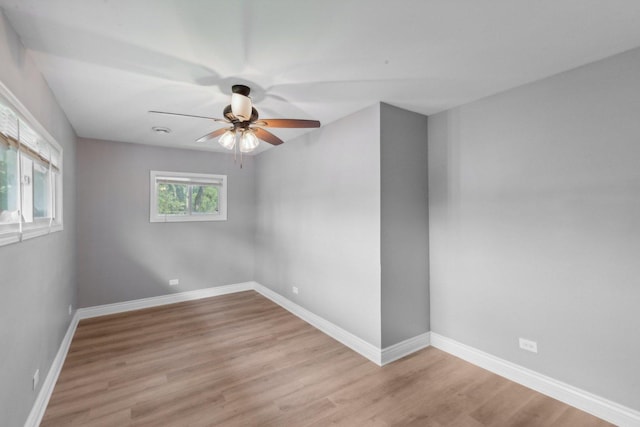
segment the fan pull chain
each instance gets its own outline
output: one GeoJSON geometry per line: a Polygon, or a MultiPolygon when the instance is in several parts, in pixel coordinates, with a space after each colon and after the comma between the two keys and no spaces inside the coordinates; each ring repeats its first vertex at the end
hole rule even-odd
{"type": "Polygon", "coordinates": [[[234,164],[237,163],[237,147],[238,145],[236,140],[236,143],[234,145],[234,164]]]}

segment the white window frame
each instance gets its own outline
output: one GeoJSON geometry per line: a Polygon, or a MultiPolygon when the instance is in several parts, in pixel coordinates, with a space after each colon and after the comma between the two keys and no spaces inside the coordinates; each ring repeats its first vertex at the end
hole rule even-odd
{"type": "Polygon", "coordinates": [[[57,171],[53,172],[49,163],[49,180],[50,192],[49,209],[50,218],[39,218],[27,222],[22,214],[26,203],[25,194],[31,191],[29,200],[32,207],[33,199],[32,175],[23,169],[23,162],[40,162],[35,154],[28,151],[34,148],[29,146],[24,150],[18,149],[19,178],[20,194],[18,202],[20,210],[20,219],[17,230],[12,230],[8,227],[2,227],[10,224],[0,224],[0,246],[9,244],[59,231],[64,230],[63,215],[63,150],[60,145],[6,86],[0,81],[0,95],[18,119],[21,126],[26,126],[37,135],[37,144],[51,155],[51,148],[57,152],[55,158],[47,157],[46,162],[54,162],[57,171]]]}
{"type": "Polygon", "coordinates": [[[162,171],[150,170],[150,222],[182,222],[205,221],[227,221],[227,175],[182,172],[162,171]],[[185,184],[207,184],[219,186],[218,195],[218,213],[214,214],[205,214],[167,215],[158,213],[158,205],[157,194],[159,181],[167,181],[167,180],[185,184]]]}

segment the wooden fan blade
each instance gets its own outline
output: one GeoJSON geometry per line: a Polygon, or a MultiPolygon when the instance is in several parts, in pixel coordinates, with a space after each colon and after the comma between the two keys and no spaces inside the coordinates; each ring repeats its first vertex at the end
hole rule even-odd
{"type": "Polygon", "coordinates": [[[256,137],[257,137],[262,140],[273,145],[279,145],[283,143],[283,141],[275,135],[270,132],[265,130],[261,128],[251,128],[255,133],[256,137]]]}
{"type": "Polygon", "coordinates": [[[196,142],[200,143],[220,136],[228,130],[230,130],[226,128],[221,128],[207,134],[203,136],[196,140],[196,142]]]}
{"type": "Polygon", "coordinates": [[[169,112],[157,111],[149,111],[149,113],[160,114],[188,117],[206,119],[212,120],[218,122],[223,122],[228,123],[228,121],[223,119],[216,118],[204,116],[202,116],[187,114],[169,112]]]}
{"type": "Polygon", "coordinates": [[[260,126],[278,128],[316,128],[320,127],[320,122],[316,120],[287,119],[261,119],[255,123],[256,126],[260,126]]]}

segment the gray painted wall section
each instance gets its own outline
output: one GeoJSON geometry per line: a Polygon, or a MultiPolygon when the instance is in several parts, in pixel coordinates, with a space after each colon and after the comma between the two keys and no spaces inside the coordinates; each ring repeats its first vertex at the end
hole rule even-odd
{"type": "Polygon", "coordinates": [[[0,316],[0,423],[4,426],[23,426],[60,345],[71,319],[68,313],[68,304],[75,304],[76,287],[75,274],[75,134],[46,83],[2,13],[0,11],[0,79],[64,149],[63,201],[64,217],[64,230],[11,245],[0,247],[0,316]],[[40,384],[37,390],[32,391],[32,375],[40,368],[40,384]]]}
{"type": "Polygon", "coordinates": [[[430,117],[429,128],[431,291],[431,323],[433,331],[640,411],[640,351],[638,303],[640,299],[640,121],[637,116],[640,111],[640,50],[635,50],[430,117]],[[518,349],[518,336],[538,341],[538,355],[518,349]]]}
{"type": "Polygon", "coordinates": [[[257,201],[256,264],[255,277],[257,281],[322,317],[376,346],[380,345],[380,166],[379,104],[337,121],[257,156],[257,201]],[[299,288],[299,295],[292,294],[292,285],[299,288]]]}
{"type": "Polygon", "coordinates": [[[242,170],[233,160],[233,156],[226,154],[155,147],[117,142],[80,139],[78,146],[78,227],[79,231],[78,256],[79,306],[84,307],[125,301],[253,280],[254,261],[255,167],[253,157],[245,157],[242,170]],[[177,223],[149,223],[149,174],[150,170],[223,174],[228,175],[228,221],[177,223]],[[180,279],[180,286],[169,287],[169,279],[180,279]]]}
{"type": "Polygon", "coordinates": [[[427,139],[427,117],[383,103],[380,107],[381,194],[381,294],[382,348],[387,347],[429,331],[428,204],[427,139]]]}

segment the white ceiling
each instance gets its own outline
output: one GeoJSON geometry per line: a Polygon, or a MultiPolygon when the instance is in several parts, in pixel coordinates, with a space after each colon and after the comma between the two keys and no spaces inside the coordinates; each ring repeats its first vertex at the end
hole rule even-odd
{"type": "MultiPolygon", "coordinates": [[[[79,136],[84,137],[190,148],[203,148],[192,141],[219,126],[207,120],[151,115],[148,109],[220,117],[235,82],[250,85],[255,106],[264,118],[315,118],[325,124],[379,101],[428,115],[640,46],[640,0],[377,0],[235,0],[0,0],[5,13],[36,61],[79,136]],[[174,131],[167,136],[151,132],[151,126],[167,126],[174,131]]],[[[272,131],[286,141],[302,131],[277,129],[272,131]]],[[[205,149],[218,146],[212,142],[205,149]]]]}

